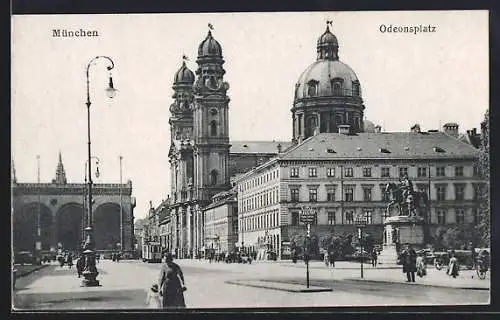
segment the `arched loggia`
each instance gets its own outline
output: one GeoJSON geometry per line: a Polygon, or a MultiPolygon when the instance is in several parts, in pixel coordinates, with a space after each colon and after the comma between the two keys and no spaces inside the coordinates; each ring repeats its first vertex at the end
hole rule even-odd
{"type": "Polygon", "coordinates": [[[57,227],[58,243],[60,243],[65,250],[79,250],[82,246],[82,224],[84,216],[83,207],[81,204],[73,203],[69,203],[60,208],[57,213],[57,227]]]}
{"type": "Polygon", "coordinates": [[[117,249],[117,243],[120,243],[120,205],[115,203],[104,203],[96,208],[93,215],[94,234],[95,246],[97,250],[108,250],[117,249]]]}
{"type": "Polygon", "coordinates": [[[19,211],[15,211],[13,215],[13,246],[15,252],[24,251],[35,251],[35,243],[37,231],[37,224],[38,214],[40,210],[40,241],[42,246],[42,250],[49,250],[51,245],[52,212],[48,207],[43,204],[33,203],[29,203],[21,208],[19,211]]]}

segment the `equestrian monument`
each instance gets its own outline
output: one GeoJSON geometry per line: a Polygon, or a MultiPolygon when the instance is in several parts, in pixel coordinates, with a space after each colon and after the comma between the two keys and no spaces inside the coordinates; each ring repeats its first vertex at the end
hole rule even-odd
{"type": "Polygon", "coordinates": [[[397,264],[398,254],[403,245],[409,244],[416,248],[420,248],[424,246],[426,238],[425,233],[425,226],[429,209],[429,203],[427,195],[425,192],[414,190],[412,182],[406,176],[399,180],[399,184],[392,182],[386,183],[385,192],[390,195],[390,201],[386,207],[387,217],[384,222],[383,250],[380,255],[379,260],[381,264],[397,264]]]}

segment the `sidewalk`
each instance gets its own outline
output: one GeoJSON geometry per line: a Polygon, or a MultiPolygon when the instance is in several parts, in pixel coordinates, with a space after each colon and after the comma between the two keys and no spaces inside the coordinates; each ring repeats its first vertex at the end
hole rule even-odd
{"type": "Polygon", "coordinates": [[[406,275],[402,273],[402,270],[396,270],[389,272],[376,272],[374,268],[365,270],[363,280],[359,276],[346,278],[346,280],[393,283],[398,283],[410,285],[419,285],[462,289],[485,290],[490,290],[491,284],[491,280],[489,276],[483,280],[479,280],[474,270],[461,270],[457,278],[453,278],[447,275],[445,270],[427,269],[427,275],[423,277],[416,276],[415,283],[410,283],[406,282],[406,275]]]}
{"type": "MultiPolygon", "coordinates": [[[[351,261],[336,261],[334,269],[360,269],[361,262],[351,261]]],[[[287,267],[297,267],[304,268],[305,262],[301,260],[296,263],[289,261],[283,261],[277,262],[281,265],[287,267]]],[[[324,262],[320,261],[311,261],[309,264],[309,268],[318,269],[325,269],[332,268],[326,266],[324,262]]],[[[376,268],[379,269],[401,269],[401,266],[396,264],[378,264],[376,268]]],[[[364,265],[365,268],[370,267],[371,269],[371,262],[365,262],[364,265]]],[[[261,262],[256,262],[259,263],[261,262]]]]}

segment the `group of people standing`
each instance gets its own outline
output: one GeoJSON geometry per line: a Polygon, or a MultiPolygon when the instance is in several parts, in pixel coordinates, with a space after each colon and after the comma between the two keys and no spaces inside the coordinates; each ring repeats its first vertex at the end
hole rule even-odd
{"type": "MultiPolygon", "coordinates": [[[[415,282],[415,274],[420,277],[426,276],[427,274],[426,263],[424,254],[421,252],[417,253],[411,246],[412,245],[407,245],[405,249],[401,253],[401,258],[403,269],[403,273],[405,273],[407,277],[407,282],[415,282]]],[[[450,257],[447,269],[446,274],[454,278],[456,278],[459,274],[459,263],[454,251],[452,250],[450,253],[450,257]]]]}
{"type": "Polygon", "coordinates": [[[186,290],[184,276],[180,266],[173,262],[173,257],[171,253],[166,253],[162,259],[162,265],[158,280],[158,283],[153,283],[151,287],[149,288],[146,300],[146,304],[148,308],[185,308],[186,306],[184,297],[184,293],[186,290]]]}

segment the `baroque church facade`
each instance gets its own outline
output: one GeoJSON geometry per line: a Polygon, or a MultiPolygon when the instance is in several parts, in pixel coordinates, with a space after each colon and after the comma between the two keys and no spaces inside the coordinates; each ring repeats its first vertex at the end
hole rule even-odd
{"type": "Polygon", "coordinates": [[[191,256],[203,250],[207,241],[214,241],[214,235],[207,237],[205,230],[206,219],[202,210],[209,205],[215,196],[229,190],[235,186],[231,184],[232,178],[274,157],[280,149],[290,147],[292,142],[264,141],[229,141],[229,105],[230,99],[228,95],[229,84],[224,81],[224,61],[221,46],[209,30],[205,39],[199,44],[197,62],[198,67],[195,74],[187,67],[185,61],[174,76],[173,91],[173,102],[170,107],[171,116],[169,122],[171,133],[169,156],[171,175],[171,191],[168,198],[152,211],[157,211],[160,217],[158,221],[159,227],[153,237],[161,241],[164,248],[170,250],[180,258],[191,256]]]}
{"type": "Polygon", "coordinates": [[[477,222],[477,209],[476,194],[481,182],[473,166],[479,153],[470,141],[477,141],[479,135],[473,130],[459,136],[457,123],[447,123],[441,131],[422,132],[417,124],[409,132],[387,133],[364,118],[365,106],[362,97],[361,84],[353,69],[339,59],[339,42],[328,26],[317,42],[317,58],[300,76],[294,88],[294,101],[291,109],[292,139],[288,142],[266,141],[229,141],[229,85],[224,80],[222,47],[214,38],[210,30],[199,46],[197,60],[198,68],[194,74],[184,63],[174,77],[174,102],[170,108],[171,143],[169,155],[172,181],[170,196],[156,208],[151,207],[149,216],[157,227],[151,236],[160,239],[163,247],[181,258],[192,256],[220,241],[221,233],[226,235],[224,251],[232,251],[238,244],[255,252],[264,248],[276,252],[279,258],[285,258],[295,235],[301,234],[300,212],[305,205],[318,214],[312,233],[317,241],[323,235],[354,231],[354,222],[359,215],[369,221],[368,230],[382,243],[383,220],[387,217],[385,209],[388,200],[383,188],[387,182],[396,182],[404,174],[416,181],[417,188],[428,193],[431,204],[428,222],[434,226],[477,222]]]}

